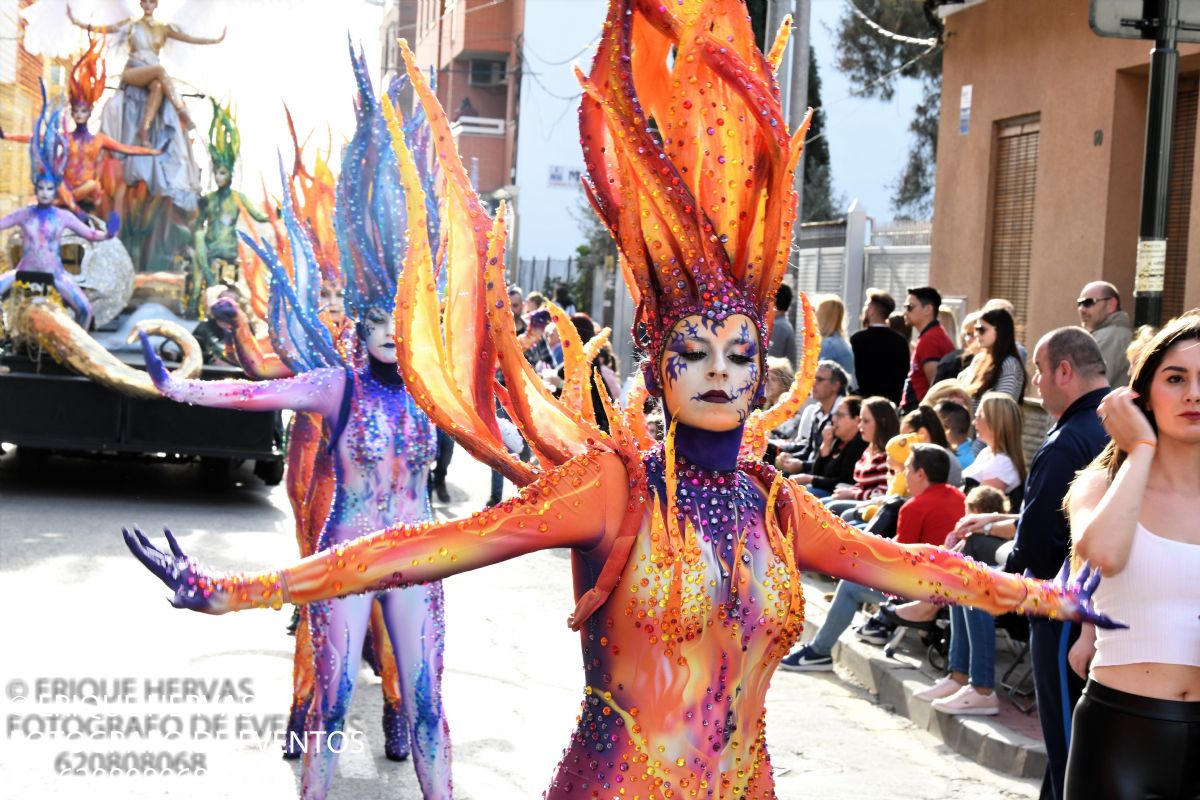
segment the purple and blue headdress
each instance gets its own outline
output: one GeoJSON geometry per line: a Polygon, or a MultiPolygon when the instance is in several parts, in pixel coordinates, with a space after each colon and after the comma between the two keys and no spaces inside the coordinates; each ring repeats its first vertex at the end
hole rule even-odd
{"type": "MultiPolygon", "coordinates": [[[[371,85],[363,55],[350,50],[351,60],[358,88],[356,130],[345,151],[337,184],[335,220],[342,280],[345,288],[347,316],[360,323],[371,307],[391,312],[399,274],[405,256],[407,218],[398,167],[381,107],[371,85]]],[[[293,259],[290,276],[272,245],[241,234],[269,269],[271,277],[268,322],[273,348],[286,365],[296,373],[329,366],[347,366],[329,330],[318,316],[321,270],[311,232],[297,217],[290,186],[281,158],[280,169],[283,188],[282,217],[293,259]]],[[[431,241],[438,242],[437,177],[430,158],[423,159],[419,169],[426,192],[431,241]]],[[[431,135],[424,113],[414,113],[405,121],[405,134],[427,153],[431,135]]],[[[404,84],[393,81],[388,94],[396,98],[404,84]]]]}
{"type": "Polygon", "coordinates": [[[345,288],[347,313],[360,322],[371,307],[391,313],[399,272],[405,255],[407,219],[398,166],[380,103],[375,95],[361,49],[357,56],[351,44],[350,55],[358,90],[356,108],[357,128],[345,151],[337,184],[335,226],[345,288]]]}
{"type": "Polygon", "coordinates": [[[52,104],[48,102],[44,82],[39,81],[41,90],[42,106],[39,116],[33,128],[29,146],[30,152],[31,177],[34,186],[43,181],[51,181],[56,187],[62,182],[68,158],[68,146],[62,126],[62,115],[65,107],[60,98],[52,104]]]}

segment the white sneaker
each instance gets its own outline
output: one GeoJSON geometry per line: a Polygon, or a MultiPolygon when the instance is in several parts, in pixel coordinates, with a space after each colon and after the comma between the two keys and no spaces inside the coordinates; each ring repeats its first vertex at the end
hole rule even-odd
{"type": "Polygon", "coordinates": [[[914,698],[925,701],[932,701],[951,696],[960,690],[964,686],[948,676],[945,676],[930,686],[919,692],[914,693],[914,698]]]}
{"type": "Polygon", "coordinates": [[[950,715],[995,715],[999,713],[999,702],[995,692],[985,695],[978,692],[974,687],[969,685],[961,687],[955,694],[931,702],[932,708],[950,715]]]}

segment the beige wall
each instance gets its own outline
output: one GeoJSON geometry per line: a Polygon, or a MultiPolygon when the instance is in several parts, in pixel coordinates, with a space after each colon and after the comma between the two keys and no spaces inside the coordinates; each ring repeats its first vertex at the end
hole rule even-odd
{"type": "MultiPolygon", "coordinates": [[[[947,17],[930,283],[947,294],[966,294],[972,307],[981,304],[988,286],[991,180],[997,122],[1031,113],[1041,117],[1027,328],[1031,340],[1055,326],[1077,323],[1073,300],[1088,280],[1107,279],[1116,284],[1132,310],[1133,262],[1137,231],[1150,43],[1099,38],[1087,27],[1088,0],[990,0],[947,17]],[[969,134],[959,135],[960,91],[966,83],[974,86],[969,134]],[[1099,130],[1102,144],[1093,144],[1099,130]]],[[[1200,204],[1192,202],[1189,265],[1200,255],[1200,204]]],[[[1183,71],[1200,69],[1200,46],[1182,46],[1183,71]]],[[[1186,298],[1193,305],[1200,304],[1200,277],[1189,270],[1186,298]]]]}

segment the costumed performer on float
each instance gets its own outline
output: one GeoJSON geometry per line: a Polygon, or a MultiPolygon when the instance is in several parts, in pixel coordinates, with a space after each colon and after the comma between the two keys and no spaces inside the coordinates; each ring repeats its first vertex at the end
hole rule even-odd
{"type": "MultiPolygon", "coordinates": [[[[89,378],[133,397],[154,398],[160,395],[146,372],[128,366],[112,355],[86,331],[92,316],[89,299],[66,271],[61,260],[61,236],[66,229],[93,243],[117,235],[121,221],[115,213],[109,215],[107,233],[87,226],[73,214],[53,205],[67,158],[67,147],[60,123],[63,106],[47,104],[44,84],[42,88],[43,105],[29,143],[31,168],[37,203],[0,219],[0,230],[19,225],[22,231],[22,257],[16,268],[0,276],[0,296],[11,294],[4,306],[5,333],[32,351],[49,353],[54,359],[89,378]],[[69,316],[64,309],[64,301],[73,313],[69,316]]],[[[165,337],[175,342],[183,354],[175,375],[186,379],[199,374],[202,364],[199,345],[187,330],[168,320],[142,320],[136,329],[165,337]]]]}
{"type": "Polygon", "coordinates": [[[257,208],[241,193],[231,189],[232,176],[240,150],[240,136],[230,109],[212,100],[213,115],[209,130],[208,148],[216,190],[200,198],[194,240],[194,255],[188,281],[186,313],[191,318],[199,317],[205,290],[214,285],[239,286],[246,295],[248,291],[241,271],[237,222],[243,211],[256,222],[268,223],[268,215],[257,208]]]}
{"type": "MultiPolygon", "coordinates": [[[[480,458],[523,486],[517,497],[468,518],[383,529],[281,570],[249,574],[215,574],[188,558],[171,535],[169,552],[158,551],[139,531],[125,532],[131,551],[172,589],[176,606],[212,613],[317,600],[433,580],[547,548],[571,547],[577,604],[569,624],[579,631],[585,682],[581,716],[545,797],[669,796],[774,797],[773,777],[765,739],[764,702],[770,676],[801,632],[804,604],[800,570],[822,571],[906,597],[1110,623],[1089,609],[1092,580],[1057,586],[998,572],[940,547],[902,545],[861,532],[833,515],[805,490],[759,463],[737,461],[745,427],[762,389],[762,364],[776,289],[784,273],[795,213],[793,176],[805,129],[789,137],[773,75],[783,41],[766,58],[757,50],[743,3],[733,0],[663,4],[614,0],[581,104],[581,129],[592,200],[617,240],[634,299],[648,385],[662,397],[670,422],[666,441],[640,453],[624,416],[601,392],[613,433],[604,435],[574,396],[587,386],[578,346],[563,325],[568,370],[561,403],[546,391],[518,349],[503,276],[504,214],[489,221],[453,148],[449,124],[404,47],[410,77],[432,121],[436,153],[447,181],[448,284],[444,323],[440,320],[414,167],[398,126],[392,127],[406,187],[410,243],[396,303],[398,360],[405,382],[431,418],[480,458]],[[537,455],[542,473],[510,456],[501,443],[493,409],[497,394],[537,455]],[[498,391],[492,373],[498,357],[508,390],[498,391]]],[[[815,356],[816,337],[806,325],[805,369],[815,356]]]]}
{"type": "MultiPolygon", "coordinates": [[[[212,45],[223,41],[225,33],[211,39],[185,34],[177,25],[161,22],[154,17],[159,0],[140,0],[142,16],[105,24],[84,23],[77,19],[68,4],[65,11],[71,23],[84,29],[113,35],[118,46],[127,45],[129,55],[121,73],[121,85],[103,108],[102,130],[121,143],[160,147],[165,152],[153,158],[124,158],[124,182],[129,188],[143,182],[150,197],[167,197],[175,207],[188,214],[195,210],[199,191],[199,173],[187,134],[194,125],[172,79],[160,62],[161,51],[169,40],[196,45],[212,45]]],[[[135,263],[144,260],[135,256],[135,263]]]]}
{"type": "MultiPolygon", "coordinates": [[[[121,180],[108,181],[103,168],[117,163],[106,158],[106,150],[131,155],[158,156],[162,150],[124,144],[101,132],[92,133],[88,126],[93,109],[105,90],[104,39],[89,32],[89,47],[72,67],[69,83],[70,116],[75,127],[67,139],[68,154],[64,177],[58,191],[58,200],[65,207],[74,212],[105,214],[120,207],[124,184],[121,180]],[[115,195],[110,199],[105,194],[107,190],[115,195]]],[[[10,134],[0,129],[0,139],[29,142],[29,134],[10,134]]]]}
{"type": "MultiPolygon", "coordinates": [[[[226,31],[216,38],[205,38],[188,35],[174,25],[157,21],[153,16],[159,0],[139,0],[143,16],[137,19],[129,18],[105,25],[95,25],[78,21],[68,4],[66,10],[71,23],[90,32],[115,33],[128,40],[129,58],[121,74],[121,83],[148,90],[137,120],[137,139],[145,145],[151,140],[151,130],[165,98],[177,119],[189,130],[194,130],[195,126],[169,75],[159,61],[159,56],[168,39],[196,45],[218,44],[224,40],[226,31]]],[[[164,114],[163,125],[169,125],[171,121],[164,114]]],[[[124,112],[127,118],[133,108],[129,108],[124,112]]]]}
{"type": "MultiPolygon", "coordinates": [[[[326,428],[335,478],[333,502],[316,548],[325,551],[387,525],[421,522],[431,517],[426,484],[436,445],[433,424],[417,406],[397,372],[392,315],[397,279],[405,251],[405,200],[387,127],[360,53],[353,61],[358,88],[357,129],[344,155],[338,183],[336,225],[348,316],[356,326],[360,358],[340,352],[317,312],[320,271],[309,234],[295,218],[290,192],[284,189],[284,212],[293,268],[292,281],[270,247],[254,247],[272,271],[270,320],[274,350],[297,376],[265,381],[180,381],[167,376],[147,342],[144,347],[148,369],[166,396],[180,402],[248,410],[295,410],[319,415],[326,428]]],[[[450,741],[441,698],[444,639],[443,593],[440,581],[393,591],[363,594],[313,605],[308,610],[316,670],[316,685],[305,728],[326,735],[310,737],[305,748],[302,797],[325,798],[334,774],[338,753],[330,746],[328,734],[344,729],[373,605],[379,601],[397,662],[403,714],[390,716],[391,724],[411,726],[411,748],[419,781],[427,798],[451,797],[450,741]]],[[[415,116],[409,126],[425,124],[415,116]]]]}
{"type": "Polygon", "coordinates": [[[53,204],[62,182],[68,159],[68,147],[61,123],[63,108],[60,100],[51,105],[47,100],[45,86],[42,82],[42,108],[29,140],[30,163],[36,203],[13,212],[0,220],[0,231],[20,225],[22,237],[22,256],[15,269],[0,276],[0,295],[6,294],[17,280],[29,279],[31,273],[42,273],[52,277],[54,288],[65,303],[71,308],[80,327],[86,330],[90,326],[92,314],[90,303],[86,295],[65,270],[61,259],[60,242],[63,231],[67,229],[92,243],[117,236],[121,220],[115,213],[109,216],[106,231],[92,228],[69,212],[57,207],[53,204]]]}

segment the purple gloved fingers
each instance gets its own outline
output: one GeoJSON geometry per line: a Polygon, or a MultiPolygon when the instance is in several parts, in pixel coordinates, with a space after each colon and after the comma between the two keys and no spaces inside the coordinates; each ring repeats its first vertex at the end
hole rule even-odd
{"type": "Polygon", "coordinates": [[[141,329],[137,331],[141,343],[146,370],[155,386],[164,396],[177,401],[183,401],[182,387],[173,379],[159,356],[155,351],[147,333],[141,329]]]}
{"type": "Polygon", "coordinates": [[[1084,562],[1079,571],[1073,577],[1070,573],[1070,558],[1064,564],[1053,584],[1076,604],[1080,622],[1089,622],[1101,628],[1110,629],[1124,629],[1130,626],[1097,611],[1092,603],[1092,597],[1101,580],[1100,571],[1091,567],[1088,562],[1084,562]]]}
{"type": "Polygon", "coordinates": [[[177,608],[209,613],[221,613],[213,600],[215,592],[207,591],[202,587],[213,585],[212,577],[200,566],[187,557],[170,531],[164,528],[171,554],[166,553],[151,542],[136,526],[132,531],[127,528],[123,529],[123,537],[132,554],[153,574],[157,577],[172,591],[171,604],[177,608]]]}

